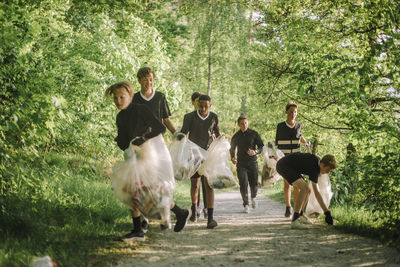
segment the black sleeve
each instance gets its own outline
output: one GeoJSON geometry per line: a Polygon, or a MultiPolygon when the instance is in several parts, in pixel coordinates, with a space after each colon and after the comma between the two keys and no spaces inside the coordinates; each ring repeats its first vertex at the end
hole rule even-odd
{"type": "Polygon", "coordinates": [[[256,143],[255,141],[257,148],[256,153],[259,154],[261,153],[264,145],[260,136],[256,131],[256,141],[255,139],[256,143]]]}
{"type": "Polygon", "coordinates": [[[192,118],[191,113],[187,113],[189,114],[185,114],[182,127],[181,130],[181,131],[183,134],[187,134],[190,130],[190,129],[192,122],[192,118]]]}
{"type": "Polygon", "coordinates": [[[123,123],[121,119],[121,117],[117,116],[116,121],[118,132],[117,136],[115,139],[119,148],[122,150],[125,150],[129,145],[128,135],[126,127],[126,124],[123,123]]]}
{"type": "Polygon", "coordinates": [[[161,113],[162,119],[163,119],[167,118],[171,116],[171,113],[169,108],[168,103],[164,94],[162,94],[161,103],[161,113]]]}
{"type": "Polygon", "coordinates": [[[215,123],[214,127],[213,132],[215,135],[215,137],[219,137],[221,135],[219,129],[219,120],[217,114],[216,116],[215,123]]]}
{"type": "Polygon", "coordinates": [[[234,158],[235,156],[235,152],[237,145],[236,134],[234,135],[233,136],[231,140],[231,144],[230,153],[231,158],[234,158]]]}
{"type": "Polygon", "coordinates": [[[162,124],[160,120],[155,117],[155,116],[147,106],[143,105],[140,110],[139,115],[144,121],[144,123],[147,127],[146,131],[141,135],[146,139],[149,139],[154,137],[160,134],[165,132],[166,130],[165,126],[162,124]]]}

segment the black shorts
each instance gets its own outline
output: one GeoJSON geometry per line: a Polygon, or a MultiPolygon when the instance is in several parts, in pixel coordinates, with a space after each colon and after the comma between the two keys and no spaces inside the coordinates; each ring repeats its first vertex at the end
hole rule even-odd
{"type": "Polygon", "coordinates": [[[281,164],[285,162],[279,160],[277,163],[276,168],[277,172],[286,180],[287,180],[289,184],[291,184],[302,177],[301,173],[284,164],[281,164]]]}

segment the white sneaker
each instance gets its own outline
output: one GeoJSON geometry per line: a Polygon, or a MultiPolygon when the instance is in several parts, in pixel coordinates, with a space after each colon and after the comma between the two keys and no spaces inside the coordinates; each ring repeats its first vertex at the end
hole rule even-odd
{"type": "Polygon", "coordinates": [[[313,222],[304,214],[297,219],[300,220],[301,223],[306,224],[313,224],[313,222]]]}
{"type": "Polygon", "coordinates": [[[303,223],[298,219],[295,219],[297,220],[291,222],[291,228],[294,229],[307,229],[309,228],[308,225],[307,225],[303,223]]]}
{"type": "Polygon", "coordinates": [[[249,213],[250,211],[249,205],[246,205],[244,208],[244,213],[249,213]]]}
{"type": "Polygon", "coordinates": [[[252,207],[253,209],[257,208],[258,204],[255,198],[253,198],[251,199],[252,207]]]}

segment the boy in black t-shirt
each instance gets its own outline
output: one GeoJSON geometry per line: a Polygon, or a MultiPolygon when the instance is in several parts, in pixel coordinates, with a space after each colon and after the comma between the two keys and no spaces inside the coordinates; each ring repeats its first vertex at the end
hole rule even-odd
{"type": "Polygon", "coordinates": [[[292,219],[291,227],[295,229],[307,229],[307,220],[302,220],[300,210],[303,205],[310,190],[302,175],[303,174],[308,175],[312,185],[315,196],[325,215],[325,221],[332,226],[333,222],[333,219],[323,200],[318,188],[318,178],[320,174],[327,174],[337,166],[334,156],[327,154],[321,160],[315,155],[307,153],[301,153],[297,152],[288,155],[280,159],[277,163],[276,168],[278,173],[290,184],[296,186],[300,190],[295,202],[294,213],[292,219]]]}
{"type": "Polygon", "coordinates": [[[137,78],[141,88],[140,92],[135,93],[133,99],[133,103],[142,104],[148,106],[155,116],[157,118],[161,121],[172,134],[176,133],[176,129],[169,118],[171,114],[166,98],[164,94],[160,92],[155,90],[153,87],[155,75],[154,71],[149,67],[140,68],[137,74],[137,78]]]}
{"type": "MultiPolygon", "coordinates": [[[[118,134],[115,140],[120,148],[124,151],[125,158],[129,156],[126,149],[128,148],[131,141],[135,145],[139,146],[147,140],[165,132],[165,128],[157,118],[153,114],[147,106],[133,103],[132,101],[133,91],[133,85],[130,83],[125,81],[111,85],[106,91],[106,95],[113,95],[114,99],[114,103],[120,111],[117,115],[116,123],[118,130],[118,134]]],[[[149,225],[145,219],[142,223],[140,220],[140,211],[135,209],[131,209],[132,220],[133,224],[133,230],[120,238],[125,241],[131,240],[144,241],[145,237],[144,235],[149,225]]],[[[171,210],[175,213],[177,220],[174,229],[175,233],[182,230],[191,214],[191,210],[183,210],[173,202],[171,204],[171,210]]]]}
{"type": "MultiPolygon", "coordinates": [[[[202,148],[207,150],[214,138],[220,136],[218,116],[209,110],[211,106],[211,98],[207,95],[200,95],[198,109],[185,115],[181,132],[185,134],[189,134],[189,140],[190,140],[202,148]]],[[[203,181],[206,192],[206,199],[208,218],[207,228],[211,229],[217,226],[217,222],[213,219],[214,197],[214,189],[208,184],[207,177],[204,177],[203,181]]],[[[198,184],[201,176],[196,172],[191,178],[192,183],[198,184]]],[[[192,205],[192,209],[196,207],[197,201],[197,195],[193,195],[194,190],[191,190],[192,205]]]]}

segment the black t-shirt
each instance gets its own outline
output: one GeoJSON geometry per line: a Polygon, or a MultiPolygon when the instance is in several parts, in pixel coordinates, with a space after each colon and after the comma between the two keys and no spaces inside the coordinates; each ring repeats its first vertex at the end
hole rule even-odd
{"type": "Polygon", "coordinates": [[[161,120],[167,118],[171,116],[171,114],[166,98],[164,94],[158,91],[155,91],[153,96],[148,100],[143,97],[140,91],[136,93],[135,93],[132,101],[133,103],[142,104],[146,105],[153,113],[157,118],[161,120]]]}
{"type": "Polygon", "coordinates": [[[115,139],[119,147],[123,150],[129,147],[129,143],[131,142],[134,137],[143,136],[147,139],[154,137],[160,134],[165,132],[165,128],[163,124],[153,114],[147,106],[133,103],[131,103],[126,109],[122,110],[117,114],[116,121],[117,126],[118,130],[118,135],[115,139]]]}
{"type": "Polygon", "coordinates": [[[278,162],[281,167],[298,173],[299,175],[303,174],[308,175],[310,180],[318,184],[318,177],[320,173],[320,169],[319,165],[320,159],[316,155],[308,153],[300,153],[292,153],[280,159],[278,162]]]}
{"type": "Polygon", "coordinates": [[[219,127],[218,115],[210,111],[209,114],[205,119],[201,117],[197,110],[185,115],[181,132],[185,134],[189,133],[189,140],[190,140],[202,148],[207,150],[213,139],[220,136],[219,127]]]}
{"type": "Polygon", "coordinates": [[[237,146],[237,167],[246,167],[251,164],[257,163],[257,155],[249,156],[247,152],[250,149],[255,150],[258,155],[261,151],[261,150],[264,145],[258,133],[254,130],[248,128],[244,133],[240,130],[234,134],[231,140],[231,144],[230,153],[232,159],[235,155],[235,151],[237,146]]]}
{"type": "Polygon", "coordinates": [[[289,127],[286,123],[285,121],[277,124],[275,143],[277,146],[277,148],[281,150],[285,155],[296,152],[300,152],[300,141],[301,135],[302,137],[301,130],[302,126],[300,122],[295,122],[295,124],[293,128],[289,127]]]}

